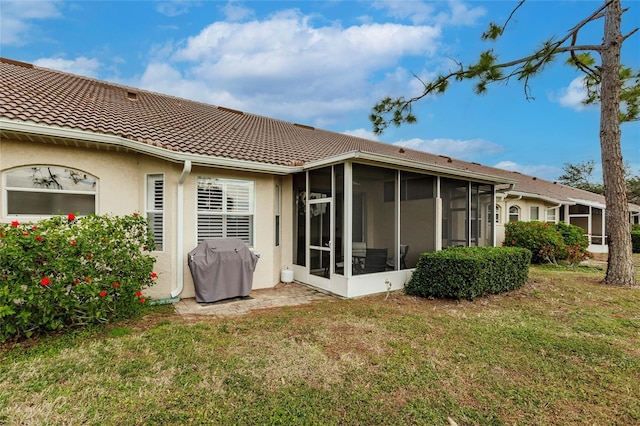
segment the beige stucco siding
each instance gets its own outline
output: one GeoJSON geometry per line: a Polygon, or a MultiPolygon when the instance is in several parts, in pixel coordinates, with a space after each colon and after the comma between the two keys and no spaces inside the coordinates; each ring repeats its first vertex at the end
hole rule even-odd
{"type": "MultiPolygon", "coordinates": [[[[157,259],[155,270],[159,276],[157,284],[145,292],[150,296],[159,299],[169,298],[171,293],[178,285],[178,251],[177,237],[180,230],[183,235],[183,269],[184,289],[180,297],[193,297],[195,293],[187,261],[187,253],[196,246],[196,182],[197,176],[207,176],[255,181],[255,251],[261,255],[254,276],[253,289],[272,287],[279,282],[280,270],[291,263],[291,182],[289,177],[282,178],[267,174],[244,172],[213,168],[195,167],[184,182],[184,223],[178,223],[178,184],[183,165],[140,154],[80,147],[7,140],[1,140],[0,145],[0,174],[12,169],[37,165],[54,165],[72,168],[92,174],[98,178],[97,203],[97,213],[120,215],[145,212],[147,174],[162,174],[164,178],[164,246],[162,251],[153,252],[157,259]],[[282,194],[280,247],[275,247],[275,182],[281,183],[282,194]]],[[[13,219],[5,215],[3,180],[0,178],[0,215],[0,221],[7,222],[13,219]]],[[[24,219],[36,221],[38,216],[24,219]]]]}
{"type": "Polygon", "coordinates": [[[522,198],[519,199],[509,198],[502,200],[499,197],[496,204],[500,207],[500,221],[496,225],[496,245],[500,246],[505,239],[505,224],[509,222],[509,208],[516,205],[520,211],[519,221],[531,221],[531,207],[538,207],[539,216],[538,221],[544,222],[548,219],[547,210],[551,208],[555,208],[555,222],[558,222],[559,218],[559,210],[556,204],[546,203],[538,199],[528,198],[522,198]]]}

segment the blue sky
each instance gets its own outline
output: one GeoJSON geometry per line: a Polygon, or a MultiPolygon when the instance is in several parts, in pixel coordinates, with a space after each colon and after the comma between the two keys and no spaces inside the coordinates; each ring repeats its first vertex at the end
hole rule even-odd
{"type": "MultiPolygon", "coordinates": [[[[599,108],[581,106],[580,74],[558,61],[529,83],[535,100],[527,100],[519,81],[490,87],[488,95],[476,96],[469,83],[454,83],[444,96],[431,97],[416,105],[418,123],[390,129],[380,136],[373,136],[368,118],[372,106],[384,96],[415,95],[421,89],[414,75],[426,80],[455,67],[453,60],[468,63],[475,60],[481,50],[493,47],[504,62],[528,54],[550,36],[563,37],[567,31],[603,3],[596,0],[552,1],[530,0],[517,12],[501,42],[490,44],[479,39],[489,22],[503,23],[516,5],[516,1],[319,1],[79,1],[0,1],[0,56],[113,82],[359,136],[531,174],[554,181],[561,174],[563,164],[592,160],[600,165],[599,108]]],[[[622,125],[622,154],[634,173],[640,175],[640,121],[622,125]]],[[[637,69],[640,65],[640,31],[623,46],[622,62],[637,69]]],[[[632,8],[623,16],[623,34],[640,25],[640,1],[623,1],[623,6],[632,8]]],[[[577,42],[590,45],[601,41],[603,20],[586,27],[577,42]]]]}

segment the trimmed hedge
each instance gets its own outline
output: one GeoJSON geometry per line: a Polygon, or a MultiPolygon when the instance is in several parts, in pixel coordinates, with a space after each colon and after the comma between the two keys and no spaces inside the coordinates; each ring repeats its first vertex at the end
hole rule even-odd
{"type": "Polygon", "coordinates": [[[477,297],[511,291],[520,288],[527,280],[532,254],[528,249],[513,247],[452,247],[441,251],[424,253],[422,254],[412,275],[405,288],[406,294],[429,298],[444,298],[473,300],[477,297]]]}
{"type": "Polygon", "coordinates": [[[633,231],[631,232],[632,244],[632,252],[635,253],[640,253],[640,231],[633,231]]]}

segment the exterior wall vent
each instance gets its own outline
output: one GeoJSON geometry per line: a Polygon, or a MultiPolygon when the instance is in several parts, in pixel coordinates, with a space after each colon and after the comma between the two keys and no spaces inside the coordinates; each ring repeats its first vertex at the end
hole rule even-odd
{"type": "Polygon", "coordinates": [[[127,98],[130,100],[137,100],[137,93],[133,91],[127,91],[127,98]]]}

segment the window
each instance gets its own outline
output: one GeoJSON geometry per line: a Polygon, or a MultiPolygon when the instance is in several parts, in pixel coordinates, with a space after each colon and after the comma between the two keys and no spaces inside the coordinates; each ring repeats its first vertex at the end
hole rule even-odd
{"type": "Polygon", "coordinates": [[[501,221],[501,207],[498,205],[493,206],[490,204],[488,205],[487,206],[487,215],[488,223],[490,223],[493,217],[495,221],[495,223],[500,223],[501,221]],[[495,207],[495,210],[491,209],[495,207]]]}
{"type": "Polygon", "coordinates": [[[281,187],[278,183],[275,186],[275,192],[274,196],[275,202],[275,245],[276,247],[280,246],[280,238],[281,230],[280,232],[281,223],[280,219],[281,213],[281,187]]]}
{"type": "Polygon", "coordinates": [[[199,244],[203,239],[218,238],[236,238],[240,239],[250,246],[254,246],[254,182],[248,181],[202,177],[198,177],[197,182],[197,240],[199,244]]]}
{"type": "Polygon", "coordinates": [[[556,222],[556,208],[551,208],[546,210],[546,221],[549,222],[556,222]]]}
{"type": "Polygon", "coordinates": [[[57,166],[33,166],[12,170],[5,173],[6,215],[25,216],[48,216],[71,213],[83,215],[96,213],[97,178],[84,172],[69,168],[57,166]]]}
{"type": "Polygon", "coordinates": [[[519,221],[520,217],[520,208],[517,206],[513,206],[509,207],[509,222],[515,222],[519,221]]]}
{"type": "Polygon", "coordinates": [[[536,207],[530,207],[530,221],[539,221],[539,207],[535,206],[536,207]]]}
{"type": "Polygon", "coordinates": [[[163,251],[163,231],[164,193],[164,176],[161,174],[153,174],[151,175],[147,175],[147,189],[145,210],[147,218],[154,236],[154,240],[156,247],[156,251],[163,251]]]}

